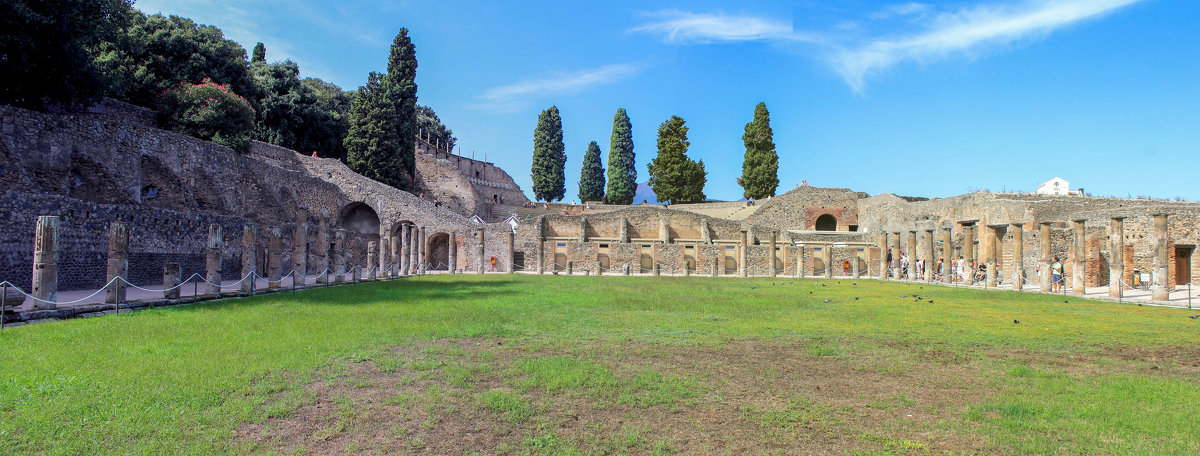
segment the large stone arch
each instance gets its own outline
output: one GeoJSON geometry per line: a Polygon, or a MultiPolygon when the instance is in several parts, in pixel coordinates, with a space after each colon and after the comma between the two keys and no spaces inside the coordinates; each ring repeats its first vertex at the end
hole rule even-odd
{"type": "Polygon", "coordinates": [[[838,218],[831,214],[826,213],[818,216],[814,224],[814,229],[820,231],[837,231],[838,218]]]}
{"type": "Polygon", "coordinates": [[[351,202],[341,208],[338,212],[337,226],[346,231],[345,255],[350,265],[366,265],[366,254],[368,242],[378,242],[380,233],[380,216],[372,206],[363,202],[351,202]]]}
{"type": "Polygon", "coordinates": [[[428,236],[426,243],[426,249],[425,264],[426,270],[439,271],[447,271],[449,262],[449,249],[450,237],[448,233],[444,232],[437,232],[428,236]]]}

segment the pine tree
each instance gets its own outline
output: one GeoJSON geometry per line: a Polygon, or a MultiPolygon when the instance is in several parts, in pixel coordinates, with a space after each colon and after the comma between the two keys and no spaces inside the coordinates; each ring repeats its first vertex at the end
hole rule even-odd
{"type": "Polygon", "coordinates": [[[658,127],[658,155],[649,165],[649,184],[654,191],[659,202],[677,203],[698,202],[704,201],[705,197],[703,190],[706,180],[706,174],[703,163],[692,161],[686,154],[690,143],[687,139],[688,128],[682,118],[673,115],[658,127]]]}
{"type": "Polygon", "coordinates": [[[415,175],[415,142],[418,134],[417,87],[415,80],[418,65],[415,53],[415,47],[408,36],[408,29],[401,28],[394,40],[389,57],[387,75],[384,79],[388,97],[396,106],[397,121],[395,125],[397,142],[394,149],[404,175],[397,178],[408,183],[400,189],[415,190],[413,179],[415,175]]]}
{"type": "Polygon", "coordinates": [[[560,200],[565,196],[565,147],[563,141],[561,119],[557,107],[553,106],[541,112],[534,134],[534,142],[533,161],[531,170],[532,186],[536,199],[545,201],[560,200]]]}
{"type": "Polygon", "coordinates": [[[265,47],[262,42],[258,42],[253,49],[251,63],[265,63],[266,58],[265,51],[265,47]]]}
{"type": "Polygon", "coordinates": [[[755,108],[753,120],[746,124],[743,139],[746,150],[744,157],[742,177],[738,179],[738,184],[744,188],[744,198],[761,199],[775,195],[779,183],[778,174],[778,158],[773,140],[773,134],[770,124],[769,113],[765,104],[761,102],[755,108]]]}
{"type": "Polygon", "coordinates": [[[605,183],[604,168],[601,162],[600,156],[601,152],[599,146],[595,141],[590,141],[584,157],[580,177],[578,196],[581,202],[592,201],[601,201],[604,197],[605,183]]]}
{"type": "Polygon", "coordinates": [[[409,184],[408,180],[404,178],[403,167],[394,146],[398,141],[398,130],[394,127],[398,122],[396,106],[388,97],[383,81],[385,77],[371,71],[366,85],[359,88],[351,103],[349,111],[349,127],[345,142],[347,153],[347,165],[361,175],[401,189],[406,189],[409,184]]]}
{"type": "Polygon", "coordinates": [[[637,174],[630,121],[625,110],[620,107],[614,116],[608,163],[608,178],[606,199],[609,204],[620,204],[627,205],[632,203],[637,187],[637,174]]]}
{"type": "Polygon", "coordinates": [[[388,74],[382,75],[372,72],[368,79],[368,84],[359,90],[351,105],[349,113],[349,130],[345,140],[348,166],[358,173],[402,190],[411,191],[415,189],[416,90],[415,75],[417,66],[414,47],[407,35],[407,29],[402,28],[394,40],[389,58],[388,74]]]}

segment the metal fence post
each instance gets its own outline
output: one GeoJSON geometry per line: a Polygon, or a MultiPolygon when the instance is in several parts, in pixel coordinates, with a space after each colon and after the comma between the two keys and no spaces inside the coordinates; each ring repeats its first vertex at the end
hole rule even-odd
{"type": "Polygon", "coordinates": [[[0,285],[0,331],[4,328],[5,324],[5,320],[7,309],[7,290],[8,286],[6,282],[2,285],[0,285]]]}

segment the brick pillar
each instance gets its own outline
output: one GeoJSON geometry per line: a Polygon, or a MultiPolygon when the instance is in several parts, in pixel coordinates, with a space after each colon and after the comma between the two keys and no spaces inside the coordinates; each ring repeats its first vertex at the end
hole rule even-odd
{"type": "Polygon", "coordinates": [[[1123,230],[1123,217],[1112,217],[1110,227],[1110,260],[1109,283],[1109,295],[1115,297],[1123,297],[1123,285],[1121,282],[1124,278],[1124,253],[1123,230]]]}
{"type": "Polygon", "coordinates": [[[1087,267],[1086,250],[1086,242],[1085,219],[1077,219],[1072,221],[1072,225],[1074,237],[1072,251],[1074,258],[1072,270],[1072,292],[1081,295],[1085,293],[1085,272],[1087,267]]]}
{"type": "Polygon", "coordinates": [[[268,288],[280,288],[282,269],[282,232],[278,229],[272,229],[268,243],[268,288]]]}
{"type": "Polygon", "coordinates": [[[246,223],[243,228],[242,250],[241,257],[242,266],[240,279],[242,279],[241,286],[242,293],[250,293],[255,282],[257,271],[257,229],[255,224],[251,223],[246,223]]]}
{"type": "Polygon", "coordinates": [[[322,211],[319,217],[317,237],[315,248],[314,263],[314,270],[317,274],[316,281],[317,284],[328,284],[330,281],[330,277],[329,248],[330,246],[328,228],[329,222],[329,215],[327,211],[322,211]]]}
{"type": "Polygon", "coordinates": [[[59,242],[58,237],[60,222],[59,216],[38,216],[35,232],[34,255],[31,293],[33,297],[52,302],[48,303],[34,301],[33,305],[35,309],[44,310],[51,310],[56,308],[57,283],[57,267],[59,256],[59,242]]]}
{"type": "Polygon", "coordinates": [[[105,302],[109,304],[118,304],[126,301],[126,284],[120,280],[113,281],[116,277],[127,278],[129,253],[129,225],[124,222],[113,221],[110,225],[110,233],[108,246],[107,279],[111,283],[106,290],[106,297],[105,302]]]}
{"type": "Polygon", "coordinates": [[[296,209],[296,226],[294,235],[292,260],[293,262],[293,286],[301,286],[305,283],[307,268],[307,222],[308,212],[303,209],[296,209]]]}
{"type": "Polygon", "coordinates": [[[1153,300],[1164,301],[1169,299],[1168,273],[1167,269],[1170,264],[1168,246],[1169,233],[1168,228],[1168,219],[1166,214],[1153,214],[1153,265],[1151,291],[1153,300]]]}
{"type": "Polygon", "coordinates": [[[176,287],[180,284],[182,272],[180,264],[175,262],[168,262],[164,264],[163,279],[164,299],[179,299],[180,295],[180,289],[176,287]]]}
{"type": "Polygon", "coordinates": [[[208,237],[206,245],[206,280],[205,293],[211,295],[217,295],[221,292],[219,285],[222,279],[222,256],[223,244],[222,227],[217,224],[210,224],[208,232],[208,237]]]}
{"type": "Polygon", "coordinates": [[[1013,290],[1022,290],[1024,283],[1024,278],[1023,259],[1024,253],[1023,248],[1023,224],[1019,223],[1011,223],[1009,230],[1011,232],[1012,244],[1012,252],[1013,264],[1010,281],[1013,290]]]}
{"type": "Polygon", "coordinates": [[[1052,251],[1051,226],[1050,222],[1041,222],[1039,225],[1039,257],[1041,276],[1039,290],[1043,292],[1051,292],[1053,284],[1051,266],[1052,268],[1052,251]]]}

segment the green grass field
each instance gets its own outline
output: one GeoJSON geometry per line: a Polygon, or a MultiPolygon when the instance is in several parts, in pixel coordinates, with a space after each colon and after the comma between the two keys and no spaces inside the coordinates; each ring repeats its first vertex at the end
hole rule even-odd
{"type": "Polygon", "coordinates": [[[1085,301],[1052,296],[867,281],[831,280],[436,275],[8,328],[0,334],[0,454],[794,454],[1200,454],[1200,322],[1191,311],[1085,301]]]}

